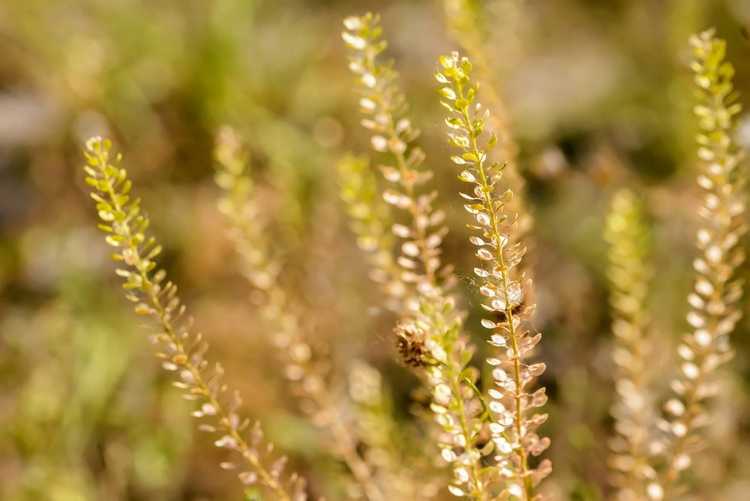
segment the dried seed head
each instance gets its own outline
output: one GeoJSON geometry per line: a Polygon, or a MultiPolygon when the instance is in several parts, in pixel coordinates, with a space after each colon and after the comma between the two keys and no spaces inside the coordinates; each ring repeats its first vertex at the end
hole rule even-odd
{"type": "Polygon", "coordinates": [[[424,367],[428,361],[429,351],[426,346],[425,332],[413,323],[406,321],[398,324],[395,329],[396,342],[397,349],[400,356],[400,360],[407,366],[415,368],[424,367]]]}

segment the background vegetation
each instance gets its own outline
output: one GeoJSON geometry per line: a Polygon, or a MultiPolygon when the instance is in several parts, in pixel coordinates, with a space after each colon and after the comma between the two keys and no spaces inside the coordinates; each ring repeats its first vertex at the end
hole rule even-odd
{"type": "MultiPolygon", "coordinates": [[[[343,16],[378,9],[441,194],[438,204],[448,211],[447,261],[455,262],[468,299],[473,259],[458,199],[432,76],[438,55],[454,47],[440,1],[146,0],[4,0],[0,6],[0,498],[71,500],[243,499],[240,485],[215,467],[221,456],[208,438],[194,432],[187,406],[160,371],[140,325],[130,314],[95,226],[81,172],[80,145],[89,134],[111,135],[127,155],[127,165],[165,249],[163,261],[227,372],[227,380],[244,393],[247,412],[261,419],[269,436],[311,480],[313,492],[337,499],[342,466],[326,453],[319,434],[296,412],[247,285],[231,265],[233,254],[216,201],[220,194],[214,184],[213,137],[220,124],[232,123],[249,143],[259,192],[297,297],[304,298],[305,320],[317,334],[314,341],[330,346],[334,368],[360,359],[382,371],[400,423],[416,423],[408,412],[413,376],[393,361],[392,322],[375,308],[383,299],[367,279],[367,263],[354,244],[338,194],[335,163],[346,151],[367,151],[369,138],[358,127],[357,104],[340,35],[343,16]]],[[[604,223],[612,192],[627,184],[645,197],[654,236],[653,320],[662,362],[655,380],[666,387],[676,342],[686,328],[684,299],[690,288],[698,190],[696,186],[689,35],[712,25],[727,42],[739,93],[750,97],[750,4],[743,0],[498,0],[479,3],[497,88],[508,102],[534,218],[534,263],[538,307],[534,323],[546,333],[541,355],[549,367],[542,380],[550,396],[548,433],[555,470],[545,489],[562,500],[606,498],[606,442],[611,426],[612,375],[604,223]]],[[[747,313],[733,336],[737,356],[722,376],[707,453],[697,456],[695,499],[739,499],[750,490],[750,326],[747,313]]],[[[750,115],[740,117],[739,142],[750,147],[750,115]]],[[[469,326],[481,340],[476,299],[469,301],[469,326]]]]}

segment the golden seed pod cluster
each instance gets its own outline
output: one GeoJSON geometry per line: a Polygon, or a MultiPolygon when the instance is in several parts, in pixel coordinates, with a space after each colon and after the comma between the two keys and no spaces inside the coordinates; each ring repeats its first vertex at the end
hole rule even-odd
{"type": "Polygon", "coordinates": [[[413,143],[419,134],[406,116],[406,100],[398,85],[398,76],[391,63],[381,62],[379,57],[386,47],[377,15],[368,14],[345,19],[342,37],[351,50],[350,69],[357,76],[363,127],[372,132],[371,145],[385,160],[380,169],[388,187],[382,191],[383,201],[404,214],[403,223],[392,224],[391,230],[399,240],[396,262],[400,269],[400,279],[407,287],[399,308],[401,319],[395,330],[399,351],[403,362],[418,370],[430,392],[433,418],[440,428],[438,439],[442,459],[450,464],[455,475],[449,489],[456,495],[485,500],[485,482],[481,464],[482,456],[478,445],[482,428],[481,414],[483,406],[475,384],[478,373],[468,365],[474,350],[462,332],[463,314],[455,307],[455,299],[445,293],[455,281],[450,267],[442,266],[440,257],[442,241],[447,231],[443,224],[444,213],[433,208],[436,192],[423,190],[433,173],[422,167],[425,153],[413,143]]]}
{"type": "Polygon", "coordinates": [[[479,291],[484,300],[482,306],[488,314],[481,324],[491,332],[489,343],[496,348],[496,353],[486,361],[492,366],[493,387],[489,392],[490,429],[499,469],[506,481],[508,495],[523,499],[534,499],[537,485],[551,470],[550,461],[544,460],[534,468],[528,458],[540,455],[549,445],[549,438],[538,436],[537,429],[547,418],[547,414],[535,413],[534,409],[545,405],[547,398],[544,387],[532,391],[531,384],[545,371],[545,363],[528,363],[529,356],[541,338],[541,334],[532,331],[527,323],[534,304],[530,300],[531,284],[519,270],[525,250],[521,243],[513,237],[517,229],[517,216],[506,211],[506,203],[514,194],[510,191],[501,191],[500,184],[504,166],[488,156],[497,143],[495,134],[486,130],[490,114],[477,101],[477,88],[471,80],[472,66],[469,60],[454,53],[440,58],[440,68],[435,77],[440,85],[441,104],[448,110],[447,124],[449,142],[460,152],[451,158],[460,170],[458,178],[472,188],[461,195],[472,221],[469,227],[475,233],[470,240],[481,265],[474,270],[480,284],[479,291]]]}
{"type": "Polygon", "coordinates": [[[644,499],[647,495],[647,489],[656,480],[656,472],[649,460],[649,447],[656,416],[654,409],[654,397],[651,385],[653,377],[651,352],[652,342],[649,331],[650,325],[647,304],[649,285],[652,272],[648,264],[650,237],[641,201],[631,190],[623,189],[615,194],[606,223],[605,238],[609,244],[608,261],[608,273],[614,342],[612,354],[615,367],[614,382],[617,396],[611,410],[615,423],[614,427],[615,435],[610,442],[611,451],[610,466],[613,470],[612,482],[617,491],[616,498],[622,501],[644,499]]]}
{"type": "Polygon", "coordinates": [[[159,347],[158,357],[162,360],[162,367],[176,376],[175,386],[184,392],[185,398],[196,402],[197,409],[192,414],[202,421],[198,429],[218,435],[214,445],[236,452],[239,459],[221,463],[222,468],[238,471],[238,477],[246,485],[259,484],[282,501],[302,501],[306,499],[304,481],[294,473],[288,475],[284,472],[286,457],[272,458],[273,445],[265,441],[260,425],[240,416],[241,399],[238,393],[230,392],[223,380],[223,369],[217,364],[212,368],[206,358],[207,345],[201,334],[192,332],[191,321],[185,317],[186,309],[179,298],[176,285],[167,280],[166,273],[156,267],[161,248],[156,239],[148,234],[149,219],[141,213],[140,200],[131,197],[132,184],[125,169],[120,166],[121,156],[111,156],[111,141],[95,137],[87,141],[84,153],[86,160],[86,181],[93,189],[91,196],[96,203],[96,209],[101,222],[98,226],[106,235],[106,242],[115,249],[112,257],[119,266],[115,273],[124,279],[126,298],[135,304],[135,313],[152,318],[158,331],[152,339],[159,347]]]}
{"type": "Polygon", "coordinates": [[[478,371],[469,365],[475,349],[462,332],[462,316],[457,313],[453,298],[438,297],[422,300],[416,314],[403,322],[399,329],[411,330],[425,340],[427,356],[424,362],[426,380],[432,396],[430,407],[434,420],[440,427],[438,442],[442,459],[451,466],[454,475],[448,487],[451,493],[460,497],[466,496],[472,499],[486,499],[487,478],[482,469],[482,459],[488,452],[481,444],[482,423],[485,410],[483,399],[476,386],[478,371]]]}
{"type": "MultiPolygon", "coordinates": [[[[447,231],[444,213],[435,207],[437,193],[427,185],[434,174],[426,165],[393,62],[382,60],[387,47],[377,14],[345,18],[342,38],[350,50],[349,68],[356,77],[363,126],[378,162],[348,155],[338,163],[340,190],[359,247],[368,255],[372,279],[383,287],[386,307],[395,315],[394,340],[400,361],[414,371],[429,398],[427,414],[439,460],[450,467],[449,493],[474,500],[543,500],[540,484],[551,471],[551,462],[543,456],[551,441],[539,431],[549,416],[540,409],[547,403],[546,389],[538,383],[547,366],[532,359],[543,335],[532,328],[533,286],[526,270],[526,243],[531,221],[522,199],[523,181],[516,168],[517,149],[509,129],[504,103],[493,89],[479,23],[479,3],[467,0],[444,0],[458,42],[476,62],[455,52],[440,58],[436,77],[458,176],[474,254],[478,261],[472,272],[482,311],[481,326],[487,330],[486,379],[472,363],[477,351],[465,329],[465,312],[457,305],[452,268],[443,262],[442,247],[447,231]]],[[[614,429],[609,460],[615,500],[630,501],[672,499],[684,489],[681,478],[704,443],[702,428],[710,421],[709,402],[717,390],[713,373],[733,356],[729,338],[741,317],[742,284],[736,273],[744,261],[745,178],[741,153],[734,141],[736,117],[742,111],[733,88],[734,69],[725,59],[725,43],[708,30],[691,38],[694,79],[697,91],[699,186],[702,191],[694,283],[688,298],[687,331],[677,345],[678,369],[662,411],[657,409],[652,370],[654,340],[647,305],[651,278],[649,230],[641,200],[628,189],[615,193],[605,227],[613,337],[614,429]]],[[[231,238],[281,360],[281,367],[303,412],[328,438],[328,452],[347,468],[348,496],[373,501],[392,499],[429,499],[438,494],[427,467],[412,465],[412,455],[401,442],[388,391],[379,372],[362,360],[349,362],[346,383],[337,381],[326,348],[312,342],[299,299],[284,286],[284,264],[277,256],[257,199],[248,155],[235,131],[225,127],[218,135],[214,154],[217,165],[216,182],[223,191],[218,210],[227,218],[231,238]]],[[[273,500],[306,501],[306,481],[285,469],[286,461],[264,437],[260,425],[240,416],[241,398],[225,384],[222,367],[207,360],[208,343],[193,328],[176,286],[157,265],[162,248],[148,230],[149,221],[131,192],[132,184],[109,140],[96,137],[85,143],[86,179],[119,276],[136,313],[152,319],[159,359],[187,400],[194,401],[199,430],[215,434],[214,444],[234,454],[219,466],[235,472],[243,485],[256,485],[273,500]]]]}

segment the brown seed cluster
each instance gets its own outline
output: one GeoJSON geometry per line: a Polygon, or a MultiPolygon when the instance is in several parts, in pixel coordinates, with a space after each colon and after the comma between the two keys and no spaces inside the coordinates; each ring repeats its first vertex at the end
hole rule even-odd
{"type": "Polygon", "coordinates": [[[420,368],[425,366],[427,362],[428,352],[425,342],[425,332],[410,322],[400,322],[395,329],[397,351],[399,353],[401,362],[409,367],[416,368],[420,368]]]}

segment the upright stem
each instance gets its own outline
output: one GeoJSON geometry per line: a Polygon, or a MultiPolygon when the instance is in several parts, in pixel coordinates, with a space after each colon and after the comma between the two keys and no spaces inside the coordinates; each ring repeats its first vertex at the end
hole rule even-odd
{"type": "MultiPolygon", "coordinates": [[[[479,146],[477,136],[472,128],[470,137],[472,152],[476,155],[478,172],[479,172],[484,204],[490,218],[494,241],[495,258],[500,269],[502,289],[505,303],[505,312],[508,335],[509,335],[513,352],[513,375],[515,386],[514,398],[515,406],[515,413],[514,426],[518,442],[517,453],[520,467],[519,478],[523,485],[526,499],[533,499],[534,489],[528,470],[528,461],[525,448],[521,442],[523,429],[522,386],[521,364],[516,327],[513,315],[513,307],[509,291],[510,286],[508,269],[503,251],[505,244],[502,240],[502,235],[498,218],[484,165],[485,155],[479,146]]],[[[461,112],[466,124],[471,127],[472,119],[467,106],[461,112]]],[[[460,99],[464,98],[463,84],[457,83],[457,93],[460,99]]]]}
{"type": "MultiPolygon", "coordinates": [[[[400,176],[399,183],[404,189],[410,201],[408,209],[412,219],[414,229],[416,233],[415,240],[420,251],[420,258],[425,272],[427,283],[433,288],[437,286],[434,267],[430,264],[429,250],[426,240],[426,227],[423,220],[426,216],[420,209],[415,194],[413,173],[408,167],[404,151],[390,150],[396,161],[400,176]]],[[[380,101],[387,114],[387,124],[384,131],[388,136],[389,142],[402,142],[401,138],[397,132],[391,103],[384,99],[380,101]]],[[[367,65],[370,72],[375,73],[377,66],[374,55],[370,50],[367,54],[367,65]]]]}
{"type": "MultiPolygon", "coordinates": [[[[674,487],[679,478],[680,472],[678,462],[686,452],[687,445],[695,430],[695,418],[700,414],[701,398],[698,392],[708,375],[703,363],[710,352],[710,347],[696,354],[696,365],[699,370],[698,376],[688,385],[686,394],[683,398],[685,409],[684,423],[687,431],[673,443],[667,469],[663,475],[663,486],[665,499],[668,499],[669,493],[674,487]]],[[[735,193],[729,181],[725,180],[723,185],[711,192],[720,200],[714,212],[716,227],[717,240],[729,234],[731,221],[728,211],[735,193]]],[[[725,294],[726,281],[714,276],[706,276],[712,282],[713,290],[710,301],[722,305],[725,294]]],[[[719,143],[715,145],[716,163],[723,166],[727,164],[730,154],[729,143],[719,143]]],[[[717,332],[724,315],[708,315],[706,328],[708,332],[717,332]]],[[[712,105],[714,109],[719,110],[724,106],[723,98],[716,96],[712,96],[712,105]]]]}

